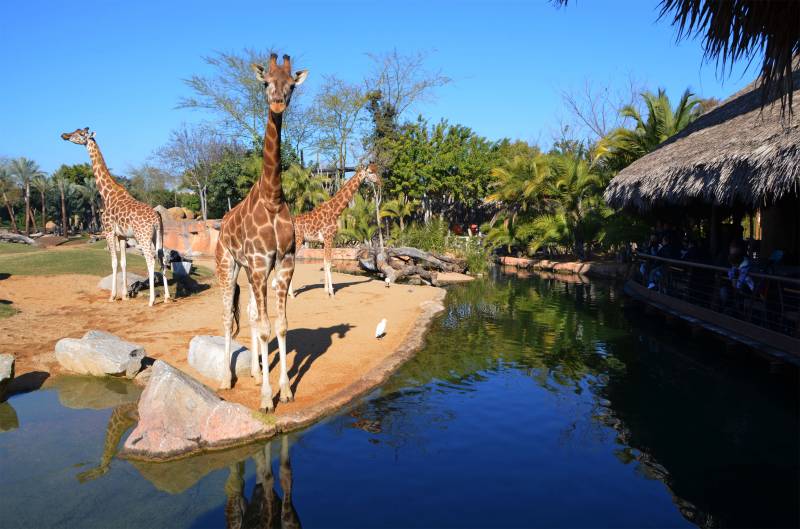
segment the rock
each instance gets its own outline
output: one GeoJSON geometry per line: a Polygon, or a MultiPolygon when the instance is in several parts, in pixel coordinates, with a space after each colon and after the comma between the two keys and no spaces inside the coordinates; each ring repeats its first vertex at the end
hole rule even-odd
{"type": "Polygon", "coordinates": [[[172,219],[177,221],[182,220],[186,217],[185,211],[180,207],[172,207],[167,210],[169,214],[172,219]]]}
{"type": "Polygon", "coordinates": [[[142,346],[123,340],[116,336],[103,331],[91,330],[84,335],[82,339],[65,338],[58,341],[55,347],[55,356],[61,366],[70,371],[80,374],[100,376],[109,375],[124,375],[131,379],[138,373],[141,368],[144,357],[144,350],[142,346]]]}
{"type": "Polygon", "coordinates": [[[185,208],[180,208],[182,209],[184,213],[184,217],[188,220],[194,220],[196,216],[194,212],[193,211],[189,209],[184,207],[185,208]]]}
{"type": "Polygon", "coordinates": [[[202,449],[225,448],[272,436],[277,431],[273,420],[267,416],[238,404],[223,401],[212,390],[193,378],[163,361],[157,360],[153,365],[151,377],[139,401],[138,409],[140,420],[125,442],[122,455],[129,458],[160,459],[172,458],[202,449]]]}
{"type": "Polygon", "coordinates": [[[252,352],[236,341],[232,339],[231,346],[232,353],[230,366],[226,366],[224,362],[224,338],[219,336],[202,335],[193,337],[189,344],[188,361],[190,365],[203,375],[214,380],[221,381],[227,369],[235,368],[234,373],[236,377],[249,375],[252,352]]]}
{"type": "Polygon", "coordinates": [[[47,232],[51,232],[52,234],[56,228],[56,223],[52,221],[48,221],[45,226],[45,231],[47,232]]]}
{"type": "MultiPolygon", "coordinates": [[[[117,273],[117,293],[120,295],[131,287],[136,281],[148,281],[148,278],[128,271],[126,275],[126,279],[127,285],[123,287],[121,271],[117,273]]],[[[111,291],[112,281],[112,273],[99,281],[98,288],[102,290],[111,291]]]]}
{"type": "Polygon", "coordinates": [[[167,208],[161,205],[158,205],[153,208],[160,216],[162,220],[162,223],[172,222],[173,220],[167,208]]]}
{"type": "Polygon", "coordinates": [[[0,354],[0,402],[5,401],[6,391],[14,377],[15,357],[10,354],[0,354]]]}

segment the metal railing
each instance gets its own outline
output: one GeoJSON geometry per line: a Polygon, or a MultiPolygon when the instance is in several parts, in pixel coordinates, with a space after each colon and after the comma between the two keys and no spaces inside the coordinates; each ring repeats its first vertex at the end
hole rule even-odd
{"type": "Polygon", "coordinates": [[[649,289],[694,305],[717,312],[753,325],[794,338],[800,338],[800,279],[762,272],[757,265],[751,268],[741,282],[738,270],[700,263],[636,253],[634,260],[636,264],[631,270],[630,279],[649,289]]]}

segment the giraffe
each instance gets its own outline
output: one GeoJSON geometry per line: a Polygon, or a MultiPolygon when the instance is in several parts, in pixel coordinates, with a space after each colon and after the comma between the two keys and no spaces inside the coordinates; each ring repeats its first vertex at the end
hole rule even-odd
{"type": "MultiPolygon", "coordinates": [[[[347,181],[333,197],[318,206],[310,212],[298,215],[294,218],[295,228],[295,245],[298,252],[304,242],[322,242],[324,247],[324,283],[325,292],[331,297],[335,295],[332,281],[331,268],[333,242],[338,230],[338,218],[347,207],[360,185],[365,180],[381,186],[381,181],[375,165],[371,164],[364,168],[359,168],[351,179],[347,181]]],[[[294,293],[290,282],[289,289],[289,295],[294,298],[294,293]]]]}
{"type": "Polygon", "coordinates": [[[123,287],[122,300],[128,299],[126,269],[126,240],[132,237],[136,240],[146,262],[148,271],[150,291],[149,306],[153,306],[155,299],[154,275],[156,257],[160,260],[164,287],[164,298],[167,302],[170,298],[166,274],[166,267],[163,249],[163,228],[161,216],[151,207],[134,199],[126,189],[114,180],[109,171],[95,139],[95,133],[86,128],[61,135],[62,139],[80,145],[85,145],[90,156],[98,190],[102,198],[104,206],[101,216],[104,234],[112,260],[113,281],[109,301],[114,301],[116,297],[118,263],[117,252],[119,251],[119,262],[121,266],[123,287]]]}
{"type": "MultiPolygon", "coordinates": [[[[281,66],[277,65],[277,55],[272,53],[267,68],[259,64],[251,65],[257,78],[264,86],[269,109],[264,139],[262,174],[243,200],[224,215],[215,254],[217,278],[222,290],[226,366],[230,365],[231,351],[230,340],[239,331],[239,288],[237,280],[240,269],[244,267],[250,287],[249,311],[251,327],[252,357],[251,374],[261,385],[260,409],[270,412],[275,409],[269,380],[268,341],[270,337],[270,326],[266,306],[269,274],[275,266],[277,312],[275,325],[280,357],[280,402],[287,402],[293,400],[286,368],[286,294],[294,271],[295,249],[293,220],[282,191],[280,168],[280,149],[282,116],[289,103],[294,88],[307,78],[307,70],[301,70],[292,77],[290,56],[284,54],[281,66]],[[259,373],[259,356],[262,361],[264,376],[259,373]]],[[[228,390],[231,386],[232,372],[227,370],[219,388],[228,390]]]]}
{"type": "Polygon", "coordinates": [[[99,478],[108,472],[111,462],[116,454],[122,437],[139,419],[138,410],[138,402],[132,402],[118,406],[113,410],[108,422],[106,429],[106,435],[101,460],[99,465],[81,473],[76,476],[80,483],[84,483],[99,478]]]}

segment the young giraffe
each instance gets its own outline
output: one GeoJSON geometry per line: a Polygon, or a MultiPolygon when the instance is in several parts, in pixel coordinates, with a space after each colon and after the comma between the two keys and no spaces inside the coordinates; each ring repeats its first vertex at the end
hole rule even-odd
{"type": "Polygon", "coordinates": [[[101,217],[103,231],[112,259],[113,282],[109,301],[114,301],[116,297],[118,261],[117,254],[119,250],[119,261],[121,265],[123,289],[122,300],[128,299],[126,268],[126,240],[132,237],[137,241],[147,264],[150,290],[149,306],[153,306],[155,299],[154,274],[156,257],[160,260],[164,286],[164,298],[167,302],[170,298],[167,280],[163,249],[163,227],[161,217],[149,206],[134,199],[126,189],[114,180],[109,171],[95,139],[95,133],[86,128],[61,135],[62,139],[81,145],[85,145],[89,154],[98,189],[103,201],[104,207],[101,217]]]}
{"type": "MultiPolygon", "coordinates": [[[[277,65],[277,55],[271,54],[267,68],[257,64],[252,65],[258,80],[264,84],[269,110],[263,149],[262,174],[243,201],[226,213],[222,220],[219,241],[216,248],[216,271],[223,297],[226,366],[230,365],[231,352],[230,341],[234,334],[234,322],[238,333],[239,310],[238,305],[239,290],[237,279],[240,268],[245,269],[250,286],[249,312],[251,321],[252,357],[251,375],[262,382],[260,408],[267,411],[274,409],[269,379],[268,342],[270,335],[270,326],[266,306],[269,274],[276,265],[277,306],[276,329],[280,359],[280,400],[285,403],[293,399],[286,367],[286,295],[294,270],[295,247],[292,217],[283,195],[280,170],[280,148],[282,115],[289,103],[294,88],[305,80],[308,71],[302,70],[292,77],[290,57],[284,54],[282,66],[277,65]],[[262,379],[259,369],[259,356],[265,373],[262,379]]],[[[228,369],[221,383],[221,389],[230,389],[232,374],[228,369]]]]}
{"type": "MultiPolygon", "coordinates": [[[[356,173],[332,198],[318,206],[310,212],[295,216],[295,243],[297,252],[304,242],[322,242],[324,247],[324,285],[325,291],[330,297],[334,296],[334,290],[332,281],[331,268],[333,242],[338,231],[338,219],[364,180],[381,185],[381,181],[375,166],[371,164],[366,168],[359,168],[356,173]]],[[[289,295],[294,298],[294,293],[290,282],[289,289],[289,295]]]]}

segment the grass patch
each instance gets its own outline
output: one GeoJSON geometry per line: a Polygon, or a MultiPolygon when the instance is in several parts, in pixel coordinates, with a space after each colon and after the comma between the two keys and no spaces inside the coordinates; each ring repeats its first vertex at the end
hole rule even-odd
{"type": "Polygon", "coordinates": [[[11,317],[19,312],[16,308],[14,308],[11,302],[6,300],[0,300],[0,319],[11,317]]]}
{"type": "Polygon", "coordinates": [[[0,256],[10,254],[29,253],[34,252],[40,250],[40,248],[30,245],[18,243],[14,243],[2,242],[0,245],[0,256]]]}
{"type": "MultiPolygon", "coordinates": [[[[55,250],[35,249],[29,252],[22,252],[7,254],[0,254],[0,273],[7,273],[13,275],[38,275],[83,274],[103,276],[111,274],[111,259],[104,242],[99,242],[92,244],[85,244],[80,247],[55,250]]],[[[144,260],[141,256],[128,253],[127,258],[127,270],[146,276],[146,265],[144,260]]]]}

